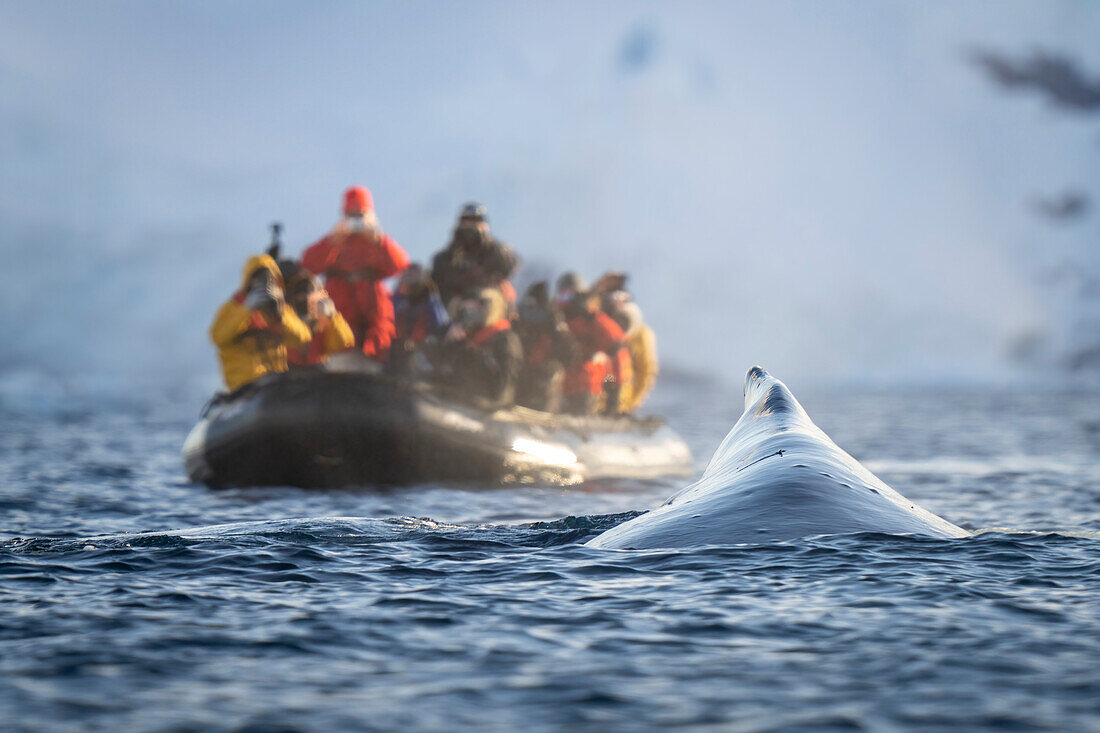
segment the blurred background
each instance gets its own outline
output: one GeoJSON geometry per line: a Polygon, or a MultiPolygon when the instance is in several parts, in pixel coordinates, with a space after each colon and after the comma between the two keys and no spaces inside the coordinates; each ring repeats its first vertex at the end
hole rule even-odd
{"type": "Polygon", "coordinates": [[[235,289],[243,259],[267,245],[269,222],[284,222],[286,244],[296,253],[334,225],[345,186],[369,185],[384,227],[420,262],[446,243],[457,209],[468,199],[487,204],[495,234],[515,247],[526,263],[520,282],[574,267],[592,279],[606,268],[624,269],[659,339],[665,370],[713,375],[737,384],[749,364],[760,363],[792,384],[831,382],[1009,384],[1037,373],[1048,383],[1093,380],[1100,368],[1100,4],[1087,2],[861,3],[535,3],[5,2],[0,8],[0,298],[9,337],[0,344],[0,399],[10,404],[143,393],[194,402],[218,387],[216,356],[205,334],[216,308],[235,289]]]}

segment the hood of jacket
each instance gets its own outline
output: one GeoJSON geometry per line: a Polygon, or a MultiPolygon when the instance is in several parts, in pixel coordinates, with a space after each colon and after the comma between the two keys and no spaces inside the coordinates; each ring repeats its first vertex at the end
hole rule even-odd
{"type": "Polygon", "coordinates": [[[260,269],[265,269],[271,272],[279,286],[283,288],[283,279],[279,268],[275,260],[270,256],[266,254],[251,256],[246,262],[242,272],[241,290],[248,290],[251,277],[260,269]]]}

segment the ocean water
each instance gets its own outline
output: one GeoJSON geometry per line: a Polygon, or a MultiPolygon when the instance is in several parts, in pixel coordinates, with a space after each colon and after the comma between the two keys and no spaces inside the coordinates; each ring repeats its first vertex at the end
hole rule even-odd
{"type": "MultiPolygon", "coordinates": [[[[178,451],[202,398],[132,404],[42,404],[25,400],[0,410],[0,726],[6,730],[640,730],[663,724],[715,730],[1100,730],[1100,393],[967,390],[826,391],[805,393],[789,384],[820,427],[890,484],[931,511],[980,534],[962,541],[866,534],[810,538],[774,544],[663,551],[600,551],[581,546],[582,541],[660,502],[684,483],[607,481],[566,488],[416,487],[313,491],[279,488],[215,491],[186,482],[178,451]]],[[[701,468],[741,411],[741,394],[717,381],[669,377],[654,402],[688,441],[701,468]]]]}

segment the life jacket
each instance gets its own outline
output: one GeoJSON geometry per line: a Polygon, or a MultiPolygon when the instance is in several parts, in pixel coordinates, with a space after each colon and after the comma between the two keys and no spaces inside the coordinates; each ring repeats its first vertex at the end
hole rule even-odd
{"type": "Polygon", "coordinates": [[[469,337],[469,342],[473,345],[479,347],[483,345],[496,334],[502,331],[510,329],[511,325],[509,319],[502,318],[482,328],[473,335],[469,337]]]}
{"type": "Polygon", "coordinates": [[[581,358],[567,369],[563,390],[564,395],[575,395],[586,391],[592,394],[600,394],[603,390],[603,383],[609,376],[621,384],[630,381],[629,352],[625,349],[622,329],[609,316],[599,311],[594,312],[588,311],[568,320],[568,327],[576,340],[581,351],[581,358]]]}
{"type": "Polygon", "coordinates": [[[611,362],[602,352],[587,360],[578,362],[566,370],[562,388],[563,396],[571,396],[579,394],[586,394],[598,395],[602,393],[605,380],[611,373],[611,362]]]}

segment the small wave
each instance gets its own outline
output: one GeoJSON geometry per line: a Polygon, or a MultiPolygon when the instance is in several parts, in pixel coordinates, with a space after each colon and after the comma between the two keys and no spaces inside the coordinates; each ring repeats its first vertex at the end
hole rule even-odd
{"type": "MultiPolygon", "coordinates": [[[[170,530],[83,537],[57,537],[14,538],[0,544],[0,549],[20,554],[84,552],[115,548],[170,548],[215,543],[242,546],[293,545],[303,547],[333,545],[370,545],[407,542],[477,544],[502,548],[551,548],[581,543],[645,512],[625,512],[605,515],[568,516],[556,520],[511,524],[458,524],[438,521],[427,517],[402,517],[368,518],[347,516],[248,521],[170,530]]],[[[771,542],[699,546],[698,552],[759,548],[777,551],[815,552],[892,544],[896,549],[920,547],[953,551],[959,542],[1045,544],[1068,540],[1100,540],[1100,531],[1027,530],[1018,528],[993,527],[976,530],[971,538],[949,539],[870,532],[824,535],[771,542]]],[[[658,551],[619,550],[634,554],[662,554],[658,551]]]]}
{"type": "Polygon", "coordinates": [[[641,513],[627,512],[617,514],[586,516],[570,516],[555,520],[514,525],[496,524],[454,524],[423,517],[402,517],[368,518],[346,516],[247,521],[179,529],[71,538],[13,538],[0,545],[0,549],[24,554],[86,552],[98,549],[187,546],[212,542],[245,545],[293,544],[303,546],[334,544],[347,545],[364,545],[406,542],[464,541],[518,547],[549,547],[578,543],[641,513]]]}
{"type": "Polygon", "coordinates": [[[1010,527],[990,527],[972,530],[974,537],[982,537],[988,535],[1025,537],[1056,538],[1060,537],[1078,539],[1088,539],[1093,540],[1100,539],[1100,531],[1076,530],[1058,530],[1054,529],[1032,530],[1010,527]]]}

